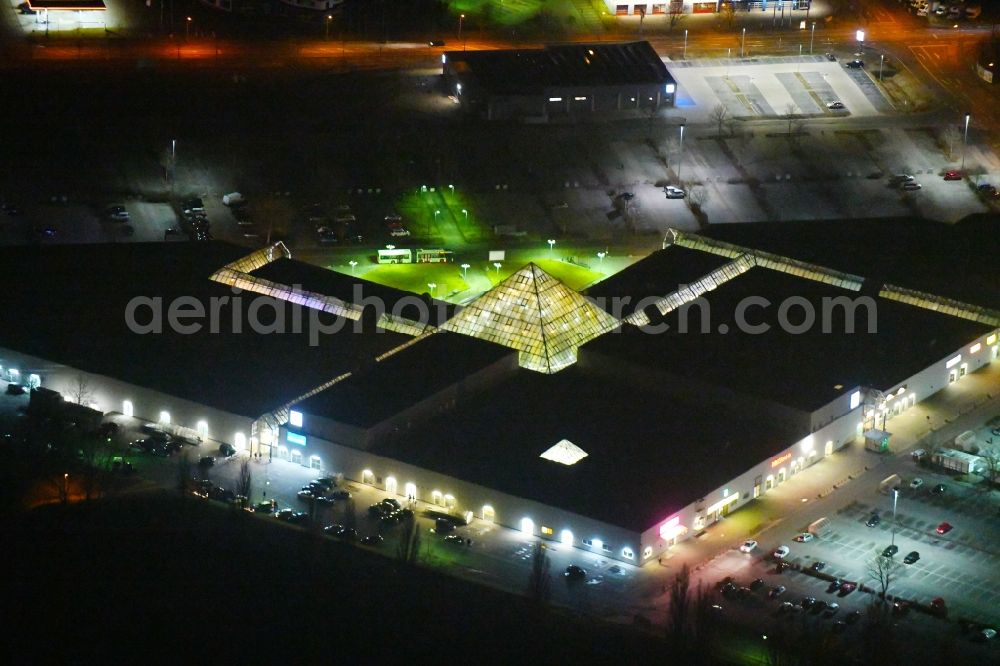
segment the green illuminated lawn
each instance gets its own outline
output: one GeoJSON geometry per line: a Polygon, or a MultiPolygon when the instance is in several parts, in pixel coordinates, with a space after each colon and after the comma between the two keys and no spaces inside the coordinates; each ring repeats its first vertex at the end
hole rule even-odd
{"type": "Polygon", "coordinates": [[[434,295],[438,298],[445,299],[449,294],[464,292],[470,287],[462,278],[462,269],[454,263],[446,264],[396,264],[379,266],[363,273],[363,278],[376,283],[419,294],[432,292],[428,285],[432,283],[437,285],[434,295]]]}
{"type": "Polygon", "coordinates": [[[419,236],[440,238],[447,249],[454,249],[465,243],[482,240],[485,236],[483,227],[475,213],[471,208],[471,202],[461,191],[444,185],[431,191],[430,187],[411,192],[403,196],[397,204],[397,208],[413,233],[419,236]]]}
{"type": "Polygon", "coordinates": [[[593,271],[565,262],[549,259],[536,259],[535,263],[546,272],[562,282],[572,289],[577,291],[606,276],[602,273],[593,271]]]}

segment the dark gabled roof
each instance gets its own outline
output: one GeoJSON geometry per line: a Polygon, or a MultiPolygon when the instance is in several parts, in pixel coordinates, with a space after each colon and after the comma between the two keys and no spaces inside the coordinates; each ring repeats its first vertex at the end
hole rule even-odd
{"type": "Polygon", "coordinates": [[[713,238],[790,257],[862,276],[877,287],[886,282],[903,287],[1000,310],[1000,271],[997,260],[1000,255],[1000,215],[974,215],[952,225],[915,218],[903,218],[710,225],[702,234],[713,238]]]}
{"type": "MultiPolygon", "coordinates": [[[[703,331],[700,307],[692,306],[687,313],[687,332],[682,332],[680,309],[652,321],[653,325],[667,324],[668,330],[658,333],[644,332],[629,324],[582,347],[581,357],[595,353],[729,389],[810,413],[858,385],[888,389],[989,331],[990,326],[874,296],[877,333],[868,333],[867,308],[858,308],[854,333],[845,332],[843,310],[836,308],[827,333],[821,326],[824,299],[843,297],[855,298],[860,294],[810,280],[758,267],[701,295],[708,305],[708,324],[703,331]],[[803,333],[784,332],[779,319],[779,305],[791,298],[806,299],[816,314],[816,324],[803,333]],[[749,297],[762,297],[771,303],[768,307],[753,306],[746,311],[746,322],[768,326],[766,333],[742,332],[735,318],[738,306],[749,297]]],[[[802,309],[796,306],[789,311],[788,320],[797,324],[802,309]]]]}
{"type": "Polygon", "coordinates": [[[580,44],[549,46],[542,49],[528,49],[485,51],[450,51],[445,55],[453,65],[471,74],[481,86],[494,93],[523,93],[540,92],[549,87],[608,86],[635,84],[663,84],[674,82],[662,60],[647,41],[611,44],[580,44]]]}
{"type": "MultiPolygon", "coordinates": [[[[248,312],[257,295],[243,292],[233,307],[234,290],[208,279],[218,268],[247,254],[247,249],[218,242],[202,243],[137,243],[94,245],[65,245],[0,248],[0,279],[5,286],[3,324],[0,328],[0,346],[248,417],[256,417],[286,403],[338,375],[355,368],[359,357],[373,356],[407,341],[409,337],[391,333],[357,333],[353,322],[306,309],[300,334],[292,331],[293,308],[287,306],[278,318],[284,325],[286,333],[255,333],[250,329],[248,312]],[[193,296],[207,311],[212,298],[231,299],[221,309],[219,333],[212,333],[206,323],[198,333],[186,334],[172,331],[164,320],[163,333],[140,335],[130,331],[125,320],[126,305],[135,297],[162,298],[164,318],[171,300],[193,296]],[[316,335],[316,344],[311,344],[309,320],[313,312],[326,327],[343,320],[346,324],[336,333],[316,335]],[[231,324],[234,314],[243,324],[243,332],[235,332],[231,324]]],[[[263,308],[258,315],[262,324],[273,322],[273,308],[263,308]]]]}
{"type": "Polygon", "coordinates": [[[661,388],[637,376],[608,378],[576,364],[552,376],[520,369],[513,377],[461,402],[457,408],[407,432],[406,436],[377,444],[372,452],[639,532],[646,529],[787,446],[794,434],[784,424],[737,417],[728,406],[695,392],[665,395],[661,388]],[[570,467],[541,458],[541,454],[565,438],[589,455],[570,467]]]}
{"type": "Polygon", "coordinates": [[[441,332],[430,336],[374,365],[367,366],[365,370],[299,403],[297,409],[311,415],[320,416],[363,428],[371,427],[477,372],[515,352],[507,348],[463,335],[441,332]]]}
{"type": "Polygon", "coordinates": [[[254,276],[300,289],[334,297],[348,303],[358,304],[379,302],[383,304],[386,312],[392,312],[395,305],[403,301],[398,312],[401,316],[414,320],[422,319],[422,310],[431,316],[427,323],[435,326],[439,325],[451,317],[456,307],[443,301],[432,300],[433,307],[420,309],[414,304],[422,298],[415,294],[379,284],[310,264],[284,258],[280,258],[252,272],[254,276]]]}
{"type": "Polygon", "coordinates": [[[630,316],[638,305],[650,305],[652,300],[666,296],[721,267],[730,261],[727,257],[685,248],[677,245],[670,245],[666,249],[654,253],[624,270],[592,286],[587,290],[586,295],[612,315],[620,318],[630,316]]]}

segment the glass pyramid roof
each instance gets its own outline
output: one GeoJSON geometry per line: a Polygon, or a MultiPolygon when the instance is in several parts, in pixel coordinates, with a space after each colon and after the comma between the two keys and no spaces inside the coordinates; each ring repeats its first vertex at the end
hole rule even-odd
{"type": "Polygon", "coordinates": [[[569,466],[588,456],[588,453],[568,440],[562,439],[558,443],[551,447],[540,455],[541,458],[560,463],[569,466]]]}
{"type": "Polygon", "coordinates": [[[577,347],[617,326],[619,321],[532,263],[525,266],[468,305],[441,328],[445,330],[467,335],[518,350],[520,367],[551,374],[576,362],[577,347]]]}

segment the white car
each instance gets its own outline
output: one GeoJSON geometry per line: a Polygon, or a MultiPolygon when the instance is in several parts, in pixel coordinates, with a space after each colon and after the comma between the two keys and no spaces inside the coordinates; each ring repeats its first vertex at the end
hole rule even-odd
{"type": "Polygon", "coordinates": [[[901,189],[905,191],[916,191],[922,189],[922,187],[919,183],[913,182],[907,182],[902,184],[901,189]]]}
{"type": "Polygon", "coordinates": [[[787,546],[783,545],[773,551],[773,556],[775,559],[782,560],[789,555],[791,549],[787,546]]]}
{"type": "Polygon", "coordinates": [[[981,635],[984,640],[990,640],[997,636],[997,631],[991,628],[985,628],[981,631],[981,635]]]}
{"type": "Polygon", "coordinates": [[[917,477],[912,480],[910,484],[910,489],[917,489],[921,487],[924,483],[922,478],[917,477]]]}
{"type": "Polygon", "coordinates": [[[682,189],[671,185],[667,185],[669,186],[664,187],[665,196],[669,199],[682,199],[686,196],[686,192],[682,189]]]}
{"type": "Polygon", "coordinates": [[[839,101],[832,101],[827,104],[827,108],[831,110],[842,110],[846,109],[845,105],[839,101]]]}
{"type": "Polygon", "coordinates": [[[747,540],[741,545],[739,549],[741,552],[748,553],[752,552],[758,546],[758,542],[755,540],[747,540]]]}
{"type": "Polygon", "coordinates": [[[803,543],[808,542],[814,539],[816,537],[812,533],[808,532],[804,532],[797,535],[794,539],[797,542],[803,543]]]}
{"type": "Polygon", "coordinates": [[[401,227],[397,227],[390,230],[389,235],[393,237],[408,237],[411,235],[409,230],[401,227]]]}

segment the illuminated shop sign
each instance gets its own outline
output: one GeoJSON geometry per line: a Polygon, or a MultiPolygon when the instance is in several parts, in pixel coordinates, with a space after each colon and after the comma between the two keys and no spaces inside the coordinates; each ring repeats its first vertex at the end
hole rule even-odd
{"type": "Polygon", "coordinates": [[[304,446],[306,445],[306,437],[297,433],[287,432],[286,435],[286,441],[289,443],[304,446]]]}
{"type": "Polygon", "coordinates": [[[792,452],[788,452],[771,461],[771,467],[775,468],[789,460],[792,456],[792,452]]]}

